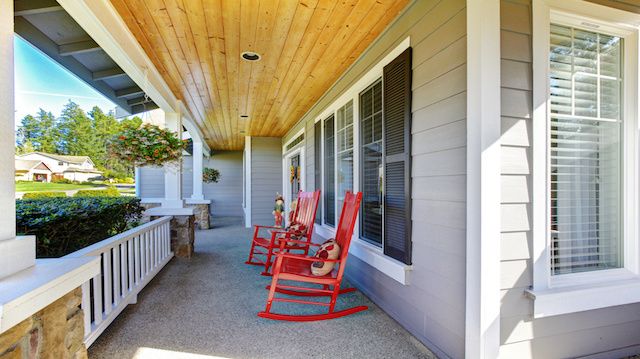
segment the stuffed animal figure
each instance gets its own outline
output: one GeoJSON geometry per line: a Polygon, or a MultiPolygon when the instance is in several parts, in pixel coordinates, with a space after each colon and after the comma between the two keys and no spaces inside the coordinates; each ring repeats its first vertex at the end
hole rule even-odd
{"type": "Polygon", "coordinates": [[[285,210],[284,205],[284,200],[282,196],[278,193],[277,192],[275,200],[274,209],[272,212],[273,216],[274,214],[275,226],[278,227],[282,227],[283,221],[283,215],[282,215],[285,210]]]}

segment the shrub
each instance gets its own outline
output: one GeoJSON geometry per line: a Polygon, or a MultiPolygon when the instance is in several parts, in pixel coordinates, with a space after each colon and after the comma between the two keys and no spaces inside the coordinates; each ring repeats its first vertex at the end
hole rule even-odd
{"type": "Polygon", "coordinates": [[[41,192],[29,192],[25,193],[22,197],[22,199],[31,199],[50,198],[56,198],[67,197],[66,193],[65,192],[43,191],[41,192]]]}
{"type": "Polygon", "coordinates": [[[100,190],[80,190],[74,194],[74,197],[118,197],[121,195],[120,194],[116,187],[110,186],[106,188],[108,189],[100,190]]]}
{"type": "Polygon", "coordinates": [[[73,181],[66,178],[63,178],[55,177],[53,178],[52,178],[51,182],[54,183],[70,184],[74,182],[73,181]]]}
{"type": "Polygon", "coordinates": [[[48,198],[16,201],[16,220],[17,232],[21,235],[36,235],[37,245],[37,257],[59,257],[75,251],[119,233],[136,224],[143,211],[139,199],[132,197],[85,197],[81,198],[48,198]]]}

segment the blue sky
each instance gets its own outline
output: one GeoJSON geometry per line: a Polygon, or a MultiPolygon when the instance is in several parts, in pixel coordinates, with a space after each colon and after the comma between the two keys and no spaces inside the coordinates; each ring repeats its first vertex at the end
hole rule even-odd
{"type": "Polygon", "coordinates": [[[115,108],[113,103],[45,55],[17,36],[15,36],[15,116],[16,126],[26,114],[34,114],[41,108],[52,113],[58,118],[64,105],[71,99],[87,112],[95,105],[100,107],[106,112],[115,108]]]}

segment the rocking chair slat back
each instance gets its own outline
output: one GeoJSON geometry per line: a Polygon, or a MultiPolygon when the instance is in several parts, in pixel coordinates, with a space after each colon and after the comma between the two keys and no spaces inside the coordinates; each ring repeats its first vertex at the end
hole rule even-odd
{"type": "Polygon", "coordinates": [[[358,192],[357,194],[347,191],[345,195],[343,207],[338,227],[336,231],[336,235],[335,239],[341,249],[338,273],[338,278],[341,278],[343,274],[349,250],[350,243],[352,239],[354,228],[356,223],[362,197],[362,193],[358,192]]]}
{"type": "Polygon", "coordinates": [[[295,221],[306,226],[306,232],[305,237],[310,240],[313,234],[315,219],[320,196],[320,191],[319,190],[312,192],[304,192],[300,191],[298,195],[298,201],[295,214],[295,221]]]}

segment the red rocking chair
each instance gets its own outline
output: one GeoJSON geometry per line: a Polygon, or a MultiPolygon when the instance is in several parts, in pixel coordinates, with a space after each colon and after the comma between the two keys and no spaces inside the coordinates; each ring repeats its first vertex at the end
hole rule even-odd
{"type": "Polygon", "coordinates": [[[278,239],[291,238],[297,234],[293,232],[288,232],[286,228],[256,225],[254,231],[252,243],[248,260],[244,263],[252,265],[260,265],[265,267],[261,275],[270,275],[269,270],[272,264],[272,256],[279,250],[288,252],[292,250],[297,250],[302,251],[301,255],[307,255],[309,251],[309,244],[312,238],[318,204],[320,196],[320,190],[313,192],[304,192],[300,191],[298,195],[297,205],[294,211],[293,220],[291,224],[296,223],[304,225],[303,233],[296,238],[301,239],[294,243],[288,244],[284,243],[279,247],[278,239]],[[270,234],[268,237],[260,237],[260,229],[269,230],[270,234]],[[265,260],[261,261],[255,258],[258,255],[264,256],[265,260]]]}
{"type": "MultiPolygon", "coordinates": [[[[338,295],[355,291],[355,288],[340,289],[348,255],[348,251],[361,202],[362,193],[355,194],[347,192],[345,196],[343,208],[336,233],[336,239],[341,251],[338,258],[334,260],[288,253],[282,250],[276,254],[272,283],[267,288],[269,292],[265,310],[258,313],[259,317],[277,320],[298,321],[312,321],[333,319],[366,310],[368,306],[358,306],[339,311],[334,310],[338,295]],[[316,305],[329,307],[328,313],[312,315],[292,315],[272,313],[271,308],[274,301],[316,305]],[[314,276],[311,271],[312,262],[335,262],[338,267],[333,269],[330,273],[323,276],[314,276]],[[283,298],[275,298],[276,292],[282,294],[305,297],[331,297],[329,303],[297,299],[283,298]],[[316,284],[323,286],[318,288],[279,284],[282,280],[316,284]]],[[[289,245],[299,241],[289,239],[288,234],[285,239],[280,239],[281,249],[286,248],[285,241],[289,245]]],[[[311,243],[312,246],[320,247],[320,245],[311,243]]]]}

